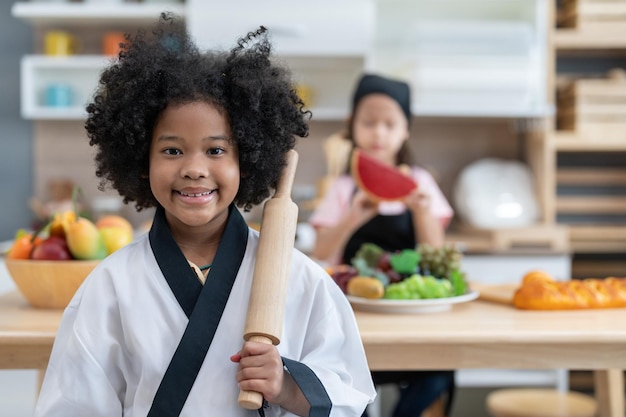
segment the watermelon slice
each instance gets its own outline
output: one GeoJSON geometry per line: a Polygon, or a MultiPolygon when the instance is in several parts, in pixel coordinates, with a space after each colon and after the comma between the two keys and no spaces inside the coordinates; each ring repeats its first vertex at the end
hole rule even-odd
{"type": "Polygon", "coordinates": [[[358,186],[372,199],[376,201],[396,201],[401,200],[410,194],[418,185],[413,178],[406,175],[396,168],[386,165],[362,151],[355,149],[352,155],[351,164],[351,172],[354,179],[358,186]]]}

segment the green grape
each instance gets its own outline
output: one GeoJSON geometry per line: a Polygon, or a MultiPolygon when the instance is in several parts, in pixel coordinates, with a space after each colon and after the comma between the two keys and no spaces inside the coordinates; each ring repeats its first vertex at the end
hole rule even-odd
{"type": "Polygon", "coordinates": [[[385,290],[384,298],[389,299],[411,299],[411,294],[407,288],[402,281],[398,283],[394,283],[387,286],[385,290]]]}
{"type": "Polygon", "coordinates": [[[423,298],[444,298],[452,296],[452,287],[450,281],[446,279],[438,279],[431,275],[424,277],[424,282],[423,289],[424,293],[422,294],[423,298]]]}
{"type": "Polygon", "coordinates": [[[424,284],[424,280],[422,276],[417,274],[415,274],[402,281],[404,285],[408,288],[408,291],[412,294],[412,298],[417,299],[423,298],[424,290],[423,291],[424,284]]]}

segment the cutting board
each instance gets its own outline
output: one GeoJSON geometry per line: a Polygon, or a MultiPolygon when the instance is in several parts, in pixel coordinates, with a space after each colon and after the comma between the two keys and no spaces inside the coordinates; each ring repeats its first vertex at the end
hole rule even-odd
{"type": "Polygon", "coordinates": [[[513,306],[512,302],[515,291],[518,288],[519,284],[487,284],[476,282],[471,282],[469,287],[479,292],[479,299],[487,301],[509,305],[513,306]]]}

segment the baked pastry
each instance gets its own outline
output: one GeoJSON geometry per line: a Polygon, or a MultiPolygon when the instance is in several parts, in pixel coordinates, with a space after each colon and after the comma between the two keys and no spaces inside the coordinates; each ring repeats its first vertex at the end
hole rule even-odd
{"type": "Polygon", "coordinates": [[[549,275],[540,271],[534,271],[525,275],[520,286],[514,293],[513,302],[514,306],[521,309],[536,310],[594,309],[599,308],[619,308],[626,307],[626,278],[609,277],[602,279],[597,278],[577,279],[566,281],[556,281],[549,275]]]}

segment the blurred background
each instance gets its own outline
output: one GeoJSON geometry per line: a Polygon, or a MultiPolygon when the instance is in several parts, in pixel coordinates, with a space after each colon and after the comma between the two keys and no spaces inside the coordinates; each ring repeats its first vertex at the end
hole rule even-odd
{"type": "MultiPolygon", "coordinates": [[[[317,200],[333,159],[325,140],[343,128],[354,83],[361,73],[371,71],[407,80],[413,88],[411,145],[419,163],[433,173],[457,214],[446,239],[459,245],[465,253],[464,266],[471,278],[493,283],[519,276],[530,266],[545,269],[560,278],[625,275],[626,255],[626,1],[553,0],[320,0],[313,2],[188,0],[184,1],[60,0],[11,2],[0,1],[0,185],[1,201],[0,242],[9,243],[18,229],[35,227],[47,210],[68,200],[68,184],[81,186],[86,207],[94,213],[115,212],[127,217],[137,229],[147,224],[152,214],[123,205],[114,191],[99,192],[90,149],[84,130],[85,106],[94,90],[100,70],[115,57],[121,33],[150,25],[165,10],[180,14],[200,46],[230,48],[239,37],[262,24],[270,29],[278,58],[291,65],[300,93],[313,113],[310,136],[299,142],[300,160],[293,197],[300,206],[300,221],[304,224],[317,200]],[[484,170],[485,160],[521,167],[520,175],[508,177],[496,166],[484,170]],[[503,210],[503,198],[513,202],[517,210],[503,210]]],[[[476,374],[461,374],[460,404],[477,403],[474,416],[481,416],[483,387],[511,384],[554,384],[577,380],[570,373],[476,374]]],[[[8,396],[0,388],[0,405],[33,392],[11,383],[17,394],[8,396]]],[[[247,215],[250,222],[259,222],[258,210],[247,215]]],[[[14,381],[13,371],[2,371],[8,380],[14,381]]]]}

